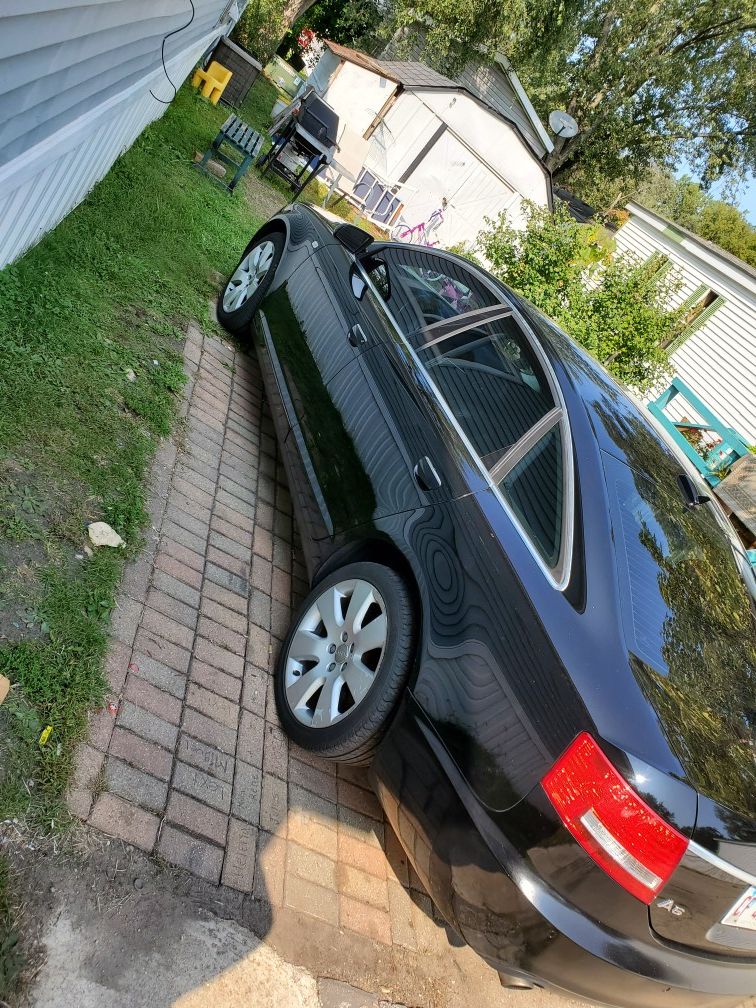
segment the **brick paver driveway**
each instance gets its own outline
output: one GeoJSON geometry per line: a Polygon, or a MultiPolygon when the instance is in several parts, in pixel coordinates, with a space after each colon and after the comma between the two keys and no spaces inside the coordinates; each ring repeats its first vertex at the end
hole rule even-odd
{"type": "Polygon", "coordinates": [[[332,957],[339,960],[343,933],[365,936],[378,957],[398,948],[414,955],[441,957],[496,976],[467,950],[452,950],[429,900],[404,857],[362,772],[316,760],[288,743],[279,726],[273,704],[271,671],[276,648],[287,626],[293,601],[307,589],[297,553],[290,501],[255,360],[189,328],[185,361],[190,378],[185,404],[185,431],[178,444],[164,443],[153,470],[152,525],[147,547],[127,570],[112,626],[113,641],[108,664],[112,703],[92,718],[89,744],[81,748],[69,807],[92,826],[271,908],[297,912],[309,932],[315,918],[335,928],[332,957]]]}

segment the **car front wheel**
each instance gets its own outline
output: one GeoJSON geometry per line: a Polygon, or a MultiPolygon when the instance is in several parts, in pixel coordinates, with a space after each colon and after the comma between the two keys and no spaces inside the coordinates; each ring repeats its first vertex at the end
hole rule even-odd
{"type": "Polygon", "coordinates": [[[275,692],[278,711],[284,730],[299,746],[327,758],[357,764],[368,764],[409,676],[413,652],[414,624],[412,600],[404,581],[391,569],[379,564],[364,562],[344,566],[318,583],[302,603],[280,651],[275,678],[275,692]]]}
{"type": "Polygon", "coordinates": [[[279,232],[273,232],[251,242],[245,251],[233,274],[228,280],[218,300],[217,311],[218,319],[222,326],[232,333],[239,334],[247,331],[253,316],[271,283],[284,249],[285,241],[284,235],[279,232]]]}

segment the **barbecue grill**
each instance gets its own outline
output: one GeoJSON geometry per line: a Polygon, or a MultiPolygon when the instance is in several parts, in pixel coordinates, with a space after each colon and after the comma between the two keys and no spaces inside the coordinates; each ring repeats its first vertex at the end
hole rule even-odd
{"type": "Polygon", "coordinates": [[[273,122],[271,127],[272,147],[257,163],[263,169],[262,174],[273,171],[289,183],[296,197],[324,166],[330,163],[336,151],[339,119],[337,114],[313,89],[309,89],[287,106],[273,122]],[[289,154],[304,158],[304,163],[295,169],[285,160],[289,154]]]}

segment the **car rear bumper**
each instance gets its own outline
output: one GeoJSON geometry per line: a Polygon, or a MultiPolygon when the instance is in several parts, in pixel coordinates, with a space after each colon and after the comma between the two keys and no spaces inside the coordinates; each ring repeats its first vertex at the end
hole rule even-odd
{"type": "Polygon", "coordinates": [[[649,928],[642,942],[604,926],[566,902],[538,877],[477,803],[413,699],[408,694],[379,749],[371,773],[390,822],[441,913],[475,951],[500,972],[618,1008],[655,1008],[663,1006],[694,1008],[723,1008],[740,1004],[756,987],[756,966],[690,954],[657,941],[649,928]]]}

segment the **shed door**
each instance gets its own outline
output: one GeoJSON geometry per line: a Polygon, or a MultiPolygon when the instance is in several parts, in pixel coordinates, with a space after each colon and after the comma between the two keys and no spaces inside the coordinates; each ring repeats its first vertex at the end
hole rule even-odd
{"type": "Polygon", "coordinates": [[[459,141],[451,131],[446,130],[406,181],[406,187],[403,191],[404,203],[403,217],[412,225],[428,219],[445,197],[447,202],[443,223],[433,236],[441,245],[447,247],[464,241],[472,242],[483,227],[485,216],[494,217],[516,200],[516,192],[496,175],[459,141]]]}

